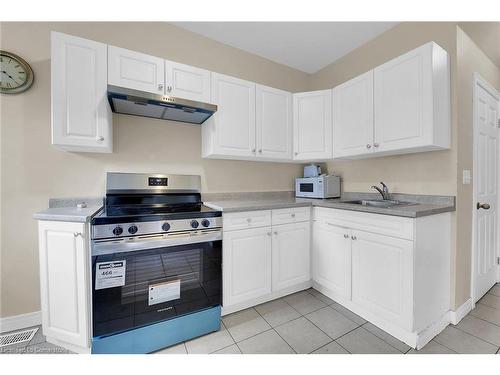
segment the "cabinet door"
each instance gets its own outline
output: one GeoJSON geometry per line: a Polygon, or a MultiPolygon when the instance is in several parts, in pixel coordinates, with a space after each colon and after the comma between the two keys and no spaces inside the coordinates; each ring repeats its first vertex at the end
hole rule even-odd
{"type": "Polygon", "coordinates": [[[338,86],[333,89],[333,158],[357,156],[371,153],[373,149],[373,128],[374,124],[373,111],[373,71],[370,71],[338,86]]]}
{"type": "Polygon", "coordinates": [[[225,232],[223,236],[223,302],[224,306],[229,306],[269,294],[271,291],[271,262],[272,258],[271,247],[271,227],[225,232]]]}
{"type": "Polygon", "coordinates": [[[294,115],[293,119],[294,129],[294,160],[301,160],[332,159],[332,90],[323,90],[321,91],[298,93],[293,95],[293,109],[294,115]]]}
{"type": "Polygon", "coordinates": [[[313,244],[313,280],[324,287],[328,289],[336,296],[346,299],[351,299],[351,248],[350,229],[338,226],[332,225],[326,222],[317,221],[314,225],[313,244]]]}
{"type": "Polygon", "coordinates": [[[51,32],[51,101],[52,145],[71,151],[81,151],[112,152],[112,124],[111,111],[107,99],[107,46],[104,44],[56,32],[51,32]]]}
{"type": "Polygon", "coordinates": [[[288,224],[273,226],[272,255],[272,283],[273,291],[277,291],[310,280],[310,222],[302,222],[300,223],[288,224]]]}
{"type": "Polygon", "coordinates": [[[210,89],[210,71],[183,64],[165,60],[165,76],[166,94],[195,101],[199,101],[209,103],[211,94],[210,89]]]}
{"type": "Polygon", "coordinates": [[[428,44],[396,58],[374,69],[375,101],[375,130],[374,141],[375,151],[385,152],[402,149],[408,149],[432,143],[433,120],[432,63],[432,44],[428,44]]]}
{"type": "Polygon", "coordinates": [[[39,250],[42,320],[44,334],[49,337],[82,347],[88,347],[90,330],[89,321],[89,276],[87,271],[90,260],[85,241],[86,232],[84,223],[75,223],[39,221],[39,250]]]}
{"type": "Polygon", "coordinates": [[[164,94],[165,72],[164,74],[165,64],[163,59],[153,56],[113,46],[108,46],[108,84],[162,95],[164,94]]]}
{"type": "Polygon", "coordinates": [[[363,307],[372,313],[377,315],[390,322],[408,330],[412,330],[412,308],[413,304],[412,289],[413,271],[412,267],[413,241],[406,240],[359,231],[352,231],[352,298],[353,302],[363,307]]]}
{"type": "Polygon", "coordinates": [[[256,85],[256,132],[257,156],[262,158],[283,159],[292,159],[292,94],[288,92],[260,85],[256,85]]]}
{"type": "Polygon", "coordinates": [[[222,155],[249,157],[256,157],[255,126],[255,83],[216,73],[212,73],[212,101],[219,107],[213,117],[215,133],[215,153],[222,155]]]}

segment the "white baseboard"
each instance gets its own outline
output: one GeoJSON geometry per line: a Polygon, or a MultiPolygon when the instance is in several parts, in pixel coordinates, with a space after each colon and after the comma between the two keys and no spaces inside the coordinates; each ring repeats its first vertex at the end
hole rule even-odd
{"type": "Polygon", "coordinates": [[[430,326],[418,333],[417,338],[417,350],[421,349],[429,342],[449,325],[450,321],[450,316],[449,312],[444,313],[440,318],[430,326]]]}
{"type": "Polygon", "coordinates": [[[1,318],[0,319],[0,333],[8,332],[38,325],[42,324],[42,316],[41,311],[37,311],[31,313],[23,314],[1,318]]]}
{"type": "Polygon", "coordinates": [[[456,325],[472,310],[472,299],[468,299],[465,303],[455,310],[451,310],[450,313],[450,320],[451,324],[456,325]]]}

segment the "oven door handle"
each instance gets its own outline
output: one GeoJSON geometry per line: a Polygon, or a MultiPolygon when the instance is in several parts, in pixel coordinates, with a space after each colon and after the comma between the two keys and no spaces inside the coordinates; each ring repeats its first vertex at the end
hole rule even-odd
{"type": "Polygon", "coordinates": [[[98,241],[93,241],[91,255],[96,256],[117,253],[121,253],[167,247],[192,244],[206,242],[217,241],[222,239],[222,234],[221,230],[214,230],[210,231],[181,233],[146,237],[139,237],[130,239],[98,241]]]}

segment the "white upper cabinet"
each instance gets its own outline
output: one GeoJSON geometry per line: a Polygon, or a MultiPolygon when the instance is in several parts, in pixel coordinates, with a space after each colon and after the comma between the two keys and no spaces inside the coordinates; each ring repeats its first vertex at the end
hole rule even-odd
{"type": "Polygon", "coordinates": [[[374,69],[374,102],[375,124],[374,145],[377,152],[381,154],[403,153],[443,149],[450,147],[450,83],[449,60],[447,52],[435,43],[431,42],[394,59],[374,69]]]}
{"type": "Polygon", "coordinates": [[[292,94],[288,92],[261,85],[256,85],[256,141],[257,155],[260,158],[285,159],[292,160],[292,94]]]}
{"type": "Polygon", "coordinates": [[[195,101],[207,102],[207,103],[211,101],[210,83],[210,71],[183,64],[171,61],[165,60],[165,94],[195,101]]]}
{"type": "Polygon", "coordinates": [[[332,159],[332,90],[322,90],[320,91],[298,93],[293,95],[293,120],[294,154],[293,156],[294,160],[311,160],[332,159]]]}
{"type": "Polygon", "coordinates": [[[51,109],[52,141],[53,145],[68,151],[95,152],[112,152],[112,126],[111,111],[107,99],[107,46],[104,44],[56,32],[51,32],[51,109]]]}
{"type": "Polygon", "coordinates": [[[373,70],[372,70],[333,88],[333,158],[371,154],[373,151],[374,116],[373,101],[373,70]]]}
{"type": "Polygon", "coordinates": [[[165,73],[165,60],[157,57],[113,46],[108,46],[108,83],[112,85],[164,95],[165,73]]]}
{"type": "Polygon", "coordinates": [[[224,75],[216,73],[212,73],[211,85],[212,95],[212,102],[218,105],[218,111],[208,120],[202,126],[203,136],[204,156],[212,156],[232,158],[251,158],[256,156],[256,143],[255,136],[256,132],[255,109],[255,83],[224,75]]]}

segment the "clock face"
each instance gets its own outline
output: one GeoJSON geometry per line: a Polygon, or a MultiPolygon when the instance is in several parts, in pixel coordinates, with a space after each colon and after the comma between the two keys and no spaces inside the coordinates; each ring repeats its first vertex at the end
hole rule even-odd
{"type": "Polygon", "coordinates": [[[18,93],[27,90],[31,85],[33,81],[33,73],[31,68],[25,60],[18,56],[5,51],[0,51],[0,93],[18,93]]]}

